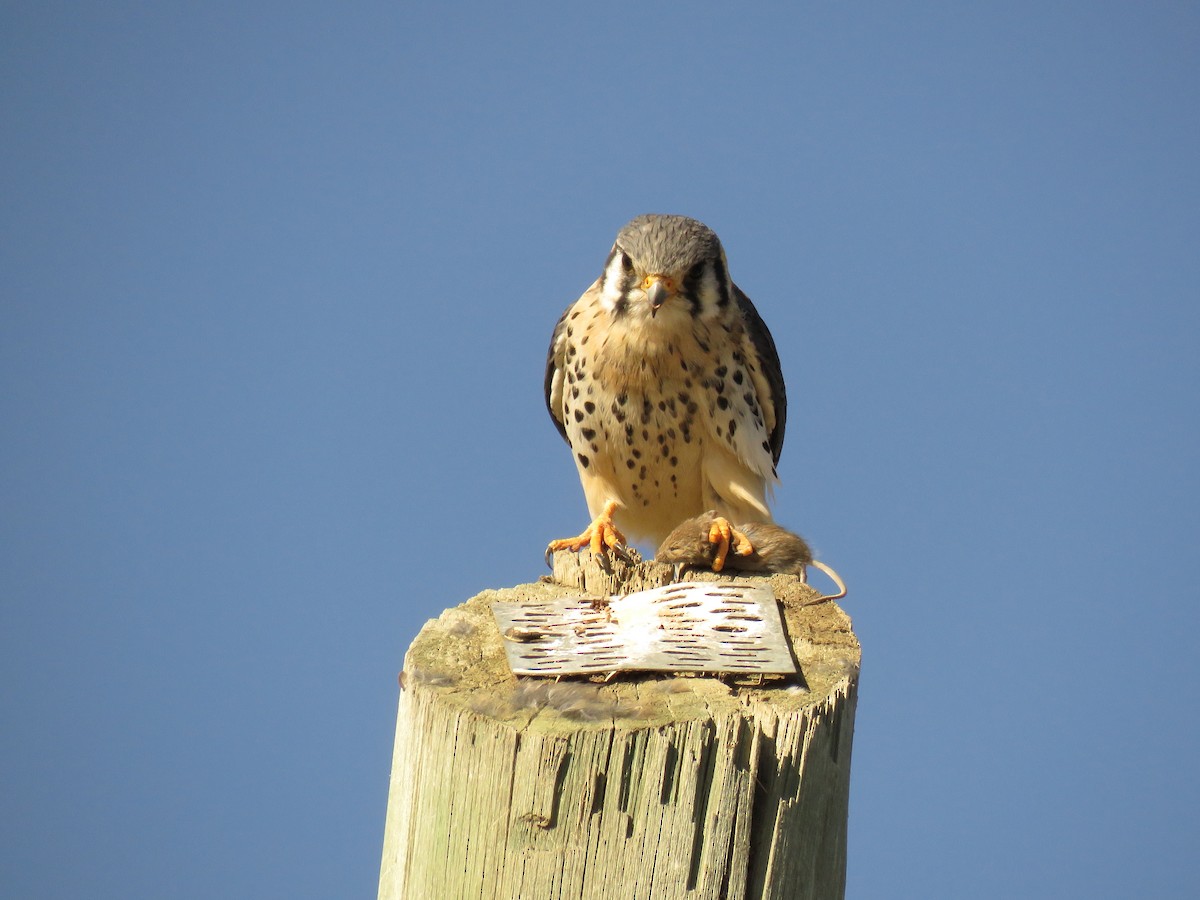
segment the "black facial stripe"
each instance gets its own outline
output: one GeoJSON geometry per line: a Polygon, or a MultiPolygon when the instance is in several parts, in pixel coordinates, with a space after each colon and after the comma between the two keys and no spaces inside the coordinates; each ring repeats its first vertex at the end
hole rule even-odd
{"type": "Polygon", "coordinates": [[[698,314],[700,307],[700,291],[704,278],[707,263],[701,261],[690,268],[683,280],[681,293],[688,299],[691,305],[691,311],[693,315],[698,314]]]}
{"type": "Polygon", "coordinates": [[[626,313],[629,305],[628,295],[635,286],[637,281],[632,260],[628,253],[614,248],[614,253],[619,252],[621,257],[621,266],[623,274],[619,288],[619,295],[614,307],[614,315],[620,316],[626,313]]]}
{"type": "Polygon", "coordinates": [[[622,284],[622,296],[626,295],[637,285],[637,277],[632,267],[632,262],[629,267],[625,269],[625,273],[622,284]]]}
{"type": "Polygon", "coordinates": [[[713,272],[717,284],[718,294],[718,307],[723,308],[729,305],[730,299],[728,284],[727,273],[723,261],[719,258],[713,261],[713,272]]]}
{"type": "Polygon", "coordinates": [[[622,275],[616,287],[617,298],[613,310],[614,315],[619,316],[626,312],[628,307],[628,294],[635,284],[636,277],[633,271],[633,263],[631,257],[618,247],[614,246],[606,259],[601,280],[602,289],[607,290],[611,287],[609,283],[610,267],[619,254],[622,275]]]}

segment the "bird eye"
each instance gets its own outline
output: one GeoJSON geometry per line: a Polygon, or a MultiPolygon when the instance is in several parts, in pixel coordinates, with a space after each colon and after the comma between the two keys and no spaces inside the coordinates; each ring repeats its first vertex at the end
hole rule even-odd
{"type": "Polygon", "coordinates": [[[685,291],[692,296],[699,296],[699,291],[703,282],[709,266],[705,260],[692,266],[687,273],[683,282],[685,291]]]}
{"type": "Polygon", "coordinates": [[[621,261],[622,269],[626,272],[632,271],[633,265],[631,257],[627,253],[623,252],[621,254],[621,261]]]}

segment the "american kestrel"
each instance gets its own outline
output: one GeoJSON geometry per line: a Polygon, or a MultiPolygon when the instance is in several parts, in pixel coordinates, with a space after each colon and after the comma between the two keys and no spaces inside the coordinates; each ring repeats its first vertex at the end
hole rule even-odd
{"type": "Polygon", "coordinates": [[[712,541],[720,545],[714,567],[719,570],[729,550],[746,555],[754,551],[749,540],[733,531],[728,522],[771,522],[766,494],[774,482],[785,430],[786,397],[779,359],[772,337],[749,298],[730,279],[723,247],[713,230],[693,219],[671,215],[642,215],[621,228],[600,277],[562,314],[552,335],[545,377],[546,404],[555,424],[572,449],[592,521],[580,536],[550,542],[549,551],[590,547],[594,554],[624,543],[624,533],[656,546],[684,519],[715,509],[712,541]]]}

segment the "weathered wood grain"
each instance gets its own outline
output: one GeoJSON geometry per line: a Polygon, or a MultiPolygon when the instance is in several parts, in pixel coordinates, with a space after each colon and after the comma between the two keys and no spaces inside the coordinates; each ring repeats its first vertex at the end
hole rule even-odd
{"type": "MultiPolygon", "coordinates": [[[[621,898],[664,900],[711,898],[839,898],[844,892],[849,772],[860,650],[846,613],[792,576],[751,577],[744,580],[769,583],[780,600],[802,676],[749,686],[709,677],[623,676],[606,684],[513,677],[508,669],[490,603],[580,593],[626,593],[671,582],[671,569],[650,562],[603,571],[584,555],[561,553],[555,558],[555,581],[484,592],[427,624],[406,653],[378,896],[383,900],[621,898]]],[[[720,580],[720,575],[688,572],[687,580],[720,580]]]]}

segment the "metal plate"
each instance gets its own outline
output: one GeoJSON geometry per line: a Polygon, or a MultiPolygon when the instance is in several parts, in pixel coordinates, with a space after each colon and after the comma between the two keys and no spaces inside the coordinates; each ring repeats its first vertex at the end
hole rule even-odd
{"type": "Polygon", "coordinates": [[[685,583],[609,598],[607,606],[596,607],[593,597],[574,596],[538,603],[494,603],[493,613],[502,634],[510,667],[515,674],[549,676],[634,671],[789,674],[797,671],[773,592],[768,587],[710,583],[685,583]]]}

